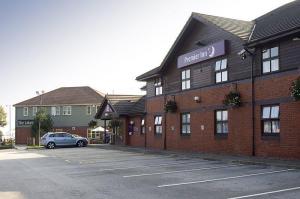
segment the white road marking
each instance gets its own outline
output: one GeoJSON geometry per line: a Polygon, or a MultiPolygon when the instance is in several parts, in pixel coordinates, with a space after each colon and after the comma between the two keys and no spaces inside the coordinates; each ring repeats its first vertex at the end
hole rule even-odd
{"type": "Polygon", "coordinates": [[[299,190],[300,188],[300,187],[296,187],[292,188],[284,189],[279,190],[266,192],[255,194],[242,196],[229,198],[227,199],[238,199],[247,198],[259,196],[272,194],[277,193],[291,191],[295,190],[299,190]]]}
{"type": "Polygon", "coordinates": [[[209,167],[200,168],[192,169],[181,170],[165,172],[149,173],[139,174],[123,176],[125,178],[137,177],[146,176],[160,175],[167,174],[177,173],[184,172],[188,172],[197,171],[213,169],[224,168],[240,166],[242,165],[227,165],[225,166],[209,167]]]}
{"type": "Polygon", "coordinates": [[[102,169],[98,171],[109,171],[120,170],[124,170],[138,168],[144,168],[161,167],[169,167],[178,165],[185,164],[185,166],[190,165],[196,165],[201,164],[201,165],[205,163],[206,164],[211,162],[190,162],[188,163],[182,162],[178,163],[168,163],[152,165],[133,166],[129,167],[119,167],[108,169],[102,169]]]}
{"type": "Polygon", "coordinates": [[[184,185],[195,184],[200,183],[204,183],[218,181],[226,180],[230,179],[234,179],[247,177],[263,175],[278,173],[286,172],[296,170],[294,169],[284,169],[286,170],[281,170],[266,172],[257,173],[247,174],[243,175],[235,176],[220,178],[204,180],[199,181],[185,182],[182,183],[168,184],[156,186],[159,188],[166,187],[170,187],[184,185]]]}

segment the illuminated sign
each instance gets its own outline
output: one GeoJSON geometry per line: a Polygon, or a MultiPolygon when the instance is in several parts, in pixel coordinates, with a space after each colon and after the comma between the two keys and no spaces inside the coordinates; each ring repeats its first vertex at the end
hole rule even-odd
{"type": "Polygon", "coordinates": [[[223,40],[212,44],[198,49],[188,53],[182,55],[178,57],[177,64],[177,68],[180,68],[197,63],[203,61],[220,56],[225,54],[225,40],[223,40]]]}

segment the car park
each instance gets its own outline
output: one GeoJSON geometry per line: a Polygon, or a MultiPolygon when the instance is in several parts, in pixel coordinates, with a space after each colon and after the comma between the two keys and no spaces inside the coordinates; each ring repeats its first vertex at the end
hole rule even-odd
{"type": "Polygon", "coordinates": [[[77,135],[73,135],[69,133],[65,132],[47,132],[41,139],[42,145],[46,147],[46,148],[53,149],[58,146],[72,146],[83,147],[87,145],[88,144],[88,140],[85,138],[77,135]]]}

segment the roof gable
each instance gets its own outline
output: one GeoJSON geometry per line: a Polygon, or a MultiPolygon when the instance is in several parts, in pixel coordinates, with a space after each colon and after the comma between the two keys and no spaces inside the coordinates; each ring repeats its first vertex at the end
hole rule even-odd
{"type": "Polygon", "coordinates": [[[213,25],[214,27],[231,34],[241,40],[241,42],[245,41],[248,39],[251,32],[253,26],[253,22],[239,20],[221,17],[196,13],[192,13],[192,14],[186,23],[178,36],[170,49],[159,67],[157,67],[137,77],[136,80],[143,81],[154,77],[159,76],[159,75],[167,64],[170,59],[175,52],[179,45],[179,44],[182,40],[194,23],[199,22],[209,25],[213,25]]]}

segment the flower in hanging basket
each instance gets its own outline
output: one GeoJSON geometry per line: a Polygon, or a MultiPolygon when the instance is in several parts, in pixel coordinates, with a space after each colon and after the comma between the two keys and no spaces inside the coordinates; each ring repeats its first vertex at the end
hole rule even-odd
{"type": "Polygon", "coordinates": [[[165,112],[176,112],[177,108],[177,105],[175,101],[170,100],[169,99],[166,103],[164,108],[165,112]]]}
{"type": "Polygon", "coordinates": [[[300,77],[299,77],[294,81],[293,82],[290,88],[290,93],[292,97],[293,97],[295,101],[299,101],[300,99],[300,77]]]}
{"type": "Polygon", "coordinates": [[[229,94],[225,95],[225,98],[223,102],[226,106],[237,107],[241,106],[241,97],[239,92],[231,92],[233,91],[229,92],[229,94]]]}

